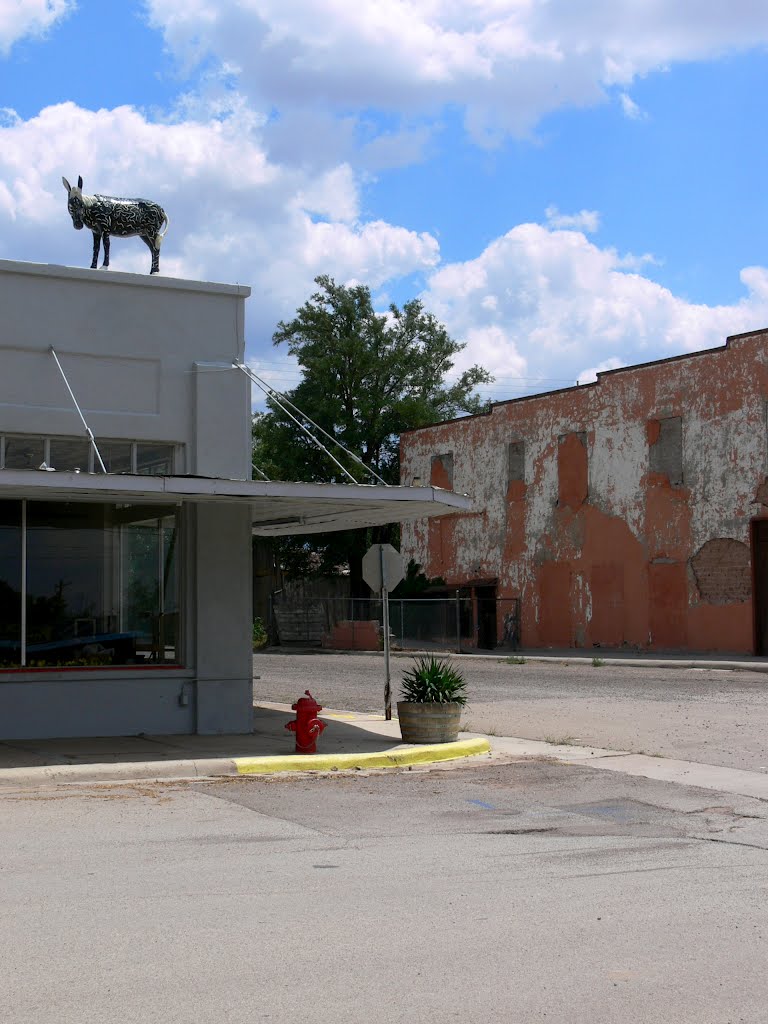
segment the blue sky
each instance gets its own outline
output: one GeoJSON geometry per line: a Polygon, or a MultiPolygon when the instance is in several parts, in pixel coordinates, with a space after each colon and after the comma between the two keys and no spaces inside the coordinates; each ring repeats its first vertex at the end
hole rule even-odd
{"type": "MultiPolygon", "coordinates": [[[[594,371],[722,344],[728,334],[768,326],[768,205],[765,200],[768,7],[753,0],[665,2],[661,0],[410,0],[162,0],[111,4],[87,0],[0,0],[0,258],[88,266],[91,242],[70,227],[61,176],[85,178],[85,190],[155,198],[172,218],[160,265],[168,275],[241,282],[252,286],[247,325],[249,359],[279,387],[297,382],[296,368],[270,340],[276,322],[305,301],[317,273],[369,284],[382,307],[418,295],[466,346],[456,366],[480,362],[497,376],[487,395],[498,399],[592,378],[594,371]]],[[[146,273],[147,251],[135,240],[117,240],[112,247],[112,268],[146,273]]]]}

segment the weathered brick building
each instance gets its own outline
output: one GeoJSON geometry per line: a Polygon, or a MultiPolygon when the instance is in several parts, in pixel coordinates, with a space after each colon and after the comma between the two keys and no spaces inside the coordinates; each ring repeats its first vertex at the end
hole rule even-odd
{"type": "MultiPolygon", "coordinates": [[[[731,337],[723,347],[599,374],[596,383],[494,404],[487,414],[455,420],[402,435],[402,482],[421,480],[473,496],[473,511],[403,525],[402,551],[422,564],[429,576],[442,576],[451,587],[464,587],[476,597],[519,598],[521,638],[523,647],[607,647],[768,653],[768,330],[731,337]]],[[[486,643],[489,647],[502,639],[502,605],[486,643]]]]}

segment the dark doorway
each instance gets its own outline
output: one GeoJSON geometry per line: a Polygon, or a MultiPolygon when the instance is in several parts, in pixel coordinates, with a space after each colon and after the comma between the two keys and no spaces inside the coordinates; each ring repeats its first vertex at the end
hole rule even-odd
{"type": "Polygon", "coordinates": [[[475,587],[475,594],[477,605],[478,647],[485,649],[492,649],[496,647],[498,638],[497,619],[496,586],[491,586],[475,587]]]}
{"type": "Polygon", "coordinates": [[[754,616],[755,653],[759,655],[768,654],[768,519],[764,520],[753,520],[752,525],[753,604],[754,616]]]}

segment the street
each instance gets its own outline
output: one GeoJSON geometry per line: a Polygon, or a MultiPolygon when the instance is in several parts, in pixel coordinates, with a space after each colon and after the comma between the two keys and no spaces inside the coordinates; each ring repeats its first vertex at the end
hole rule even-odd
{"type": "Polygon", "coordinates": [[[560,1024],[730,1024],[765,1021],[768,981],[765,969],[768,934],[768,808],[764,802],[544,762],[503,765],[473,764],[447,770],[262,778],[211,783],[74,787],[0,795],[4,842],[0,952],[1,1019],[16,1024],[210,1024],[309,1019],[320,1024],[470,1021],[560,1024]]]}
{"type": "MultiPolygon", "coordinates": [[[[15,1024],[210,1024],[311,1019],[318,1024],[440,1024],[454,1020],[512,1024],[763,1024],[768,1003],[768,803],[763,800],[543,759],[496,762],[478,758],[439,766],[319,775],[295,774],[162,783],[88,784],[0,791],[4,846],[0,884],[0,1020],[15,1024]]],[[[760,673],[526,661],[518,665],[487,657],[459,661],[469,683],[468,727],[493,733],[633,749],[757,770],[767,764],[768,676],[760,673]]],[[[256,699],[292,702],[308,687],[328,707],[380,711],[384,669],[378,656],[262,653],[254,656],[256,699]]],[[[394,694],[408,658],[392,662],[394,694]]]]}
{"type": "MultiPolygon", "coordinates": [[[[455,659],[467,679],[469,705],[462,720],[466,729],[484,733],[605,747],[755,771],[768,771],[768,673],[714,669],[632,667],[608,662],[596,667],[589,661],[571,660],[567,665],[529,660],[522,664],[510,664],[503,656],[455,659]]],[[[258,653],[254,656],[254,699],[292,702],[308,687],[324,706],[363,711],[383,709],[384,668],[382,655],[258,653]]],[[[401,674],[413,659],[399,656],[391,658],[393,702],[397,699],[401,674]]]]}

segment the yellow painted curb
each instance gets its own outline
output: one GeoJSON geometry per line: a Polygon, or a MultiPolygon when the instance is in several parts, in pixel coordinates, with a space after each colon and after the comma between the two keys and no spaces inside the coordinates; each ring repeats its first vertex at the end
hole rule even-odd
{"type": "Polygon", "coordinates": [[[483,738],[474,738],[450,743],[414,746],[385,752],[353,753],[248,757],[234,758],[237,774],[263,774],[294,771],[330,771],[337,770],[394,767],[445,761],[490,752],[490,742],[483,738]]]}

